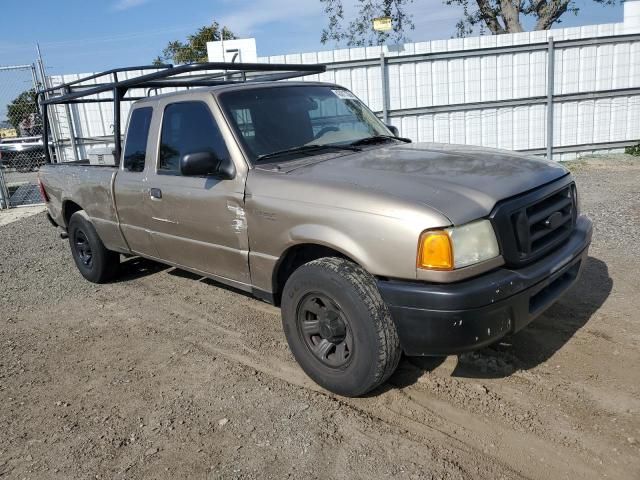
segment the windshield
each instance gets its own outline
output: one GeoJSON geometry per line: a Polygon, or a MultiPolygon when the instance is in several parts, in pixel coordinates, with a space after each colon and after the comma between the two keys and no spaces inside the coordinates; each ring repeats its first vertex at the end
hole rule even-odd
{"type": "MultiPolygon", "coordinates": [[[[323,148],[298,148],[311,145],[316,146],[345,146],[361,139],[378,135],[392,135],[385,125],[359,100],[349,91],[338,87],[313,85],[309,86],[283,86],[247,89],[225,92],[220,95],[220,101],[239,137],[250,160],[254,161],[278,156],[278,160],[295,158],[311,153],[325,153],[323,148]]],[[[341,151],[334,147],[333,151],[341,151]]]]}

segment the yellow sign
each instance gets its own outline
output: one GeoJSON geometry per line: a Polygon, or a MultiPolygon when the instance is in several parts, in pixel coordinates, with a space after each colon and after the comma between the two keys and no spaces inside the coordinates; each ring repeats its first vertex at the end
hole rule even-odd
{"type": "Polygon", "coordinates": [[[16,137],[18,136],[16,130],[12,128],[0,128],[0,138],[4,138],[6,137],[11,138],[16,137]]]}
{"type": "Polygon", "coordinates": [[[392,28],[392,18],[390,17],[379,17],[373,19],[373,29],[377,31],[382,31],[382,32],[391,30],[392,28]]]}

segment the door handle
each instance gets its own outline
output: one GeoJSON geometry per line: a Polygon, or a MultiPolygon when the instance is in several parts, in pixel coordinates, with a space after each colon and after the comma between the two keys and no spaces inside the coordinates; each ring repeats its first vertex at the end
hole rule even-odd
{"type": "Polygon", "coordinates": [[[149,192],[150,198],[155,199],[160,199],[162,198],[162,194],[161,189],[157,188],[150,188],[149,192]]]}

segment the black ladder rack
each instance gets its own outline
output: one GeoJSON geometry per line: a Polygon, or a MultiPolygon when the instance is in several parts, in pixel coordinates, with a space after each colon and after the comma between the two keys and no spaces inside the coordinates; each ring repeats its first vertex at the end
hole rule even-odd
{"type": "MultiPolygon", "coordinates": [[[[165,64],[128,67],[109,70],[39,91],[38,96],[42,110],[44,147],[47,163],[50,163],[48,106],[93,103],[114,102],[114,154],[117,165],[120,160],[122,150],[121,139],[120,105],[122,101],[132,102],[146,97],[125,96],[129,90],[135,88],[147,89],[148,97],[153,90],[169,87],[203,87],[229,84],[250,83],[281,80],[326,72],[326,67],[322,65],[246,63],[208,62],[176,66],[165,64]],[[156,70],[130,79],[118,80],[118,73],[143,70],[156,70]],[[112,81],[108,82],[85,84],[85,82],[97,79],[111,75],[112,81]],[[112,98],[88,98],[104,92],[112,92],[112,98]]],[[[74,135],[71,124],[70,135],[74,135]]]]}

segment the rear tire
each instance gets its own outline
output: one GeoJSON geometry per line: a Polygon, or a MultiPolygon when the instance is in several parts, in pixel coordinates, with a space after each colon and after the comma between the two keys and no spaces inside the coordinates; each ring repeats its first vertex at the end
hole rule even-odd
{"type": "Polygon", "coordinates": [[[68,234],[72,255],[78,269],[84,278],[93,283],[105,283],[111,279],[116,275],[120,261],[120,257],[118,253],[106,249],[89,218],[84,211],[78,211],[71,216],[68,227],[68,234]]]}
{"type": "Polygon", "coordinates": [[[290,348],[295,358],[307,375],[324,388],[338,394],[351,397],[363,395],[386,381],[396,368],[402,354],[396,329],[388,309],[381,297],[373,276],[354,263],[342,258],[325,257],[308,263],[300,267],[289,277],[282,294],[282,314],[284,331],[290,348]]]}

